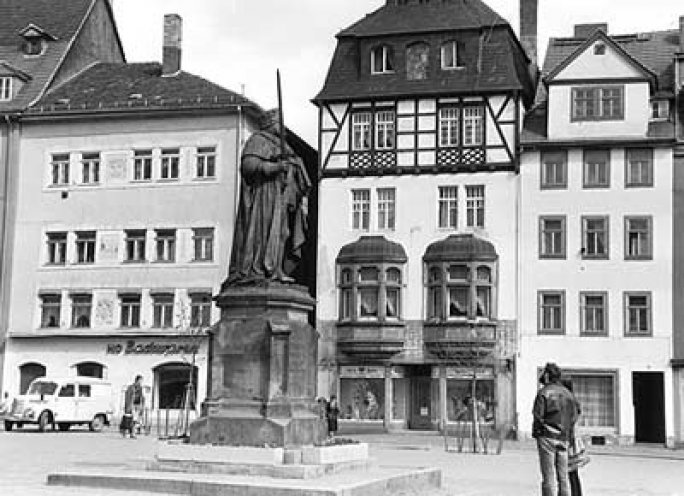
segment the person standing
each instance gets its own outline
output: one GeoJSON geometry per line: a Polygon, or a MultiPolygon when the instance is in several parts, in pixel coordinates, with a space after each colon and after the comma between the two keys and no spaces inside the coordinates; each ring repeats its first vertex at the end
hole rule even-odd
{"type": "MultiPolygon", "coordinates": [[[[585,451],[584,444],[580,437],[576,437],[576,421],[572,429],[569,444],[569,449],[568,472],[571,496],[582,496],[581,482],[579,476],[579,468],[585,465],[588,461],[585,451]]],[[[562,384],[574,397],[573,385],[570,379],[566,378],[562,380],[562,384]]],[[[581,406],[575,397],[577,412],[578,417],[581,413],[581,406]]]]}
{"type": "Polygon", "coordinates": [[[570,487],[568,475],[568,454],[570,438],[574,424],[577,419],[577,405],[573,394],[561,384],[561,369],[554,363],[547,363],[539,380],[542,385],[535,398],[533,409],[533,420],[532,435],[536,439],[542,478],[541,491],[542,496],[570,496],[570,487]]]}
{"type": "Polygon", "coordinates": [[[142,384],[144,378],[140,375],[137,375],[133,383],[126,389],[124,405],[124,417],[121,428],[122,433],[125,437],[127,430],[131,438],[135,438],[135,431],[140,422],[144,407],[144,396],[142,384]]]}
{"type": "Polygon", "coordinates": [[[328,427],[328,433],[329,437],[334,437],[335,433],[338,429],[338,419],[340,411],[337,400],[335,395],[331,395],[330,400],[327,405],[326,410],[326,416],[328,427]]]}

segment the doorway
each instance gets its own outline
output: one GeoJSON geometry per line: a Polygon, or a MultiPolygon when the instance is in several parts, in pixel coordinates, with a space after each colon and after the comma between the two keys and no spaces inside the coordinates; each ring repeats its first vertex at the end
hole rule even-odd
{"type": "Polygon", "coordinates": [[[409,429],[416,430],[433,430],[432,419],[432,391],[431,366],[417,366],[410,369],[410,404],[409,429]]]}
{"type": "Polygon", "coordinates": [[[664,388],[664,374],[660,372],[633,372],[632,388],[635,422],[635,442],[646,443],[665,443],[665,411],[664,388]]]}

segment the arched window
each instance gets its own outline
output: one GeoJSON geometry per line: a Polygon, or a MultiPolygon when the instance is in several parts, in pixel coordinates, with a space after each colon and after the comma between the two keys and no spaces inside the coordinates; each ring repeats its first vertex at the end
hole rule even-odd
{"type": "Polygon", "coordinates": [[[157,389],[157,408],[162,409],[180,409],[184,408],[190,378],[192,377],[192,389],[189,396],[190,409],[196,409],[197,381],[198,369],[188,364],[175,362],[161,365],[155,369],[155,381],[157,389]],[[191,376],[191,367],[193,367],[191,376]]]}
{"type": "Polygon", "coordinates": [[[46,368],[44,365],[37,363],[27,363],[19,366],[20,374],[20,394],[25,394],[27,391],[31,382],[37,378],[46,376],[46,368]]]}
{"type": "Polygon", "coordinates": [[[76,371],[78,376],[92,377],[97,378],[104,379],[104,374],[105,368],[102,364],[95,362],[82,362],[76,365],[76,371]]]}
{"type": "Polygon", "coordinates": [[[371,49],[371,74],[378,74],[394,72],[394,53],[391,47],[387,45],[381,45],[371,49]]]}

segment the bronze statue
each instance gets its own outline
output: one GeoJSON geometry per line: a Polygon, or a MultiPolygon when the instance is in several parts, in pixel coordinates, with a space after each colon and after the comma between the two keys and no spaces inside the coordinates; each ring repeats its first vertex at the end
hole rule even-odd
{"type": "Polygon", "coordinates": [[[291,276],[301,256],[301,249],[306,239],[308,205],[307,196],[311,184],[302,161],[285,141],[280,111],[272,110],[265,113],[260,122],[261,130],[250,137],[245,144],[241,158],[241,181],[240,198],[236,222],[228,276],[223,285],[257,284],[272,281],[288,283],[295,282],[291,276]]]}

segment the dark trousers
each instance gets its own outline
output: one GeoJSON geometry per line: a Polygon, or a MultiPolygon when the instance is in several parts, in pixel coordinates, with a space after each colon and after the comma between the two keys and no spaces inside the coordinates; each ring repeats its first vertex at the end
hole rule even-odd
{"type": "Polygon", "coordinates": [[[582,490],[578,472],[579,471],[575,470],[568,473],[571,492],[571,496],[582,496],[582,490]]]}

